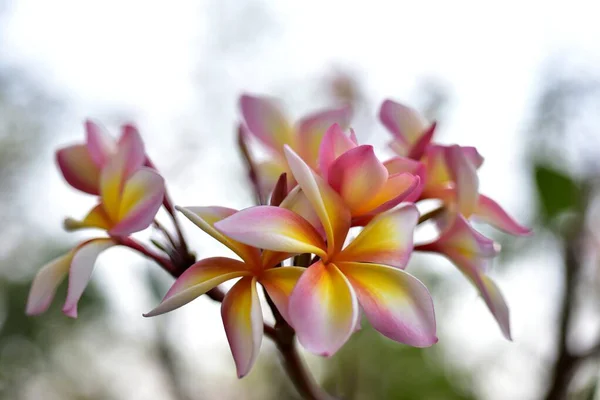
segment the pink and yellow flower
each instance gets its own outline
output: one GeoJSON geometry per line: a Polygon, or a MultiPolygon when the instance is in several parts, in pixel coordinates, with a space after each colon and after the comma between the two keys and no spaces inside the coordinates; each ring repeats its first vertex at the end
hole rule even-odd
{"type": "Polygon", "coordinates": [[[479,194],[479,185],[477,170],[483,163],[483,158],[474,147],[446,146],[431,143],[435,129],[435,123],[428,125],[423,117],[413,109],[387,99],[382,105],[380,111],[380,119],[395,138],[390,147],[399,154],[422,162],[424,167],[422,193],[418,198],[408,197],[412,200],[437,198],[441,199],[449,212],[453,214],[459,213],[468,219],[472,217],[483,221],[510,234],[517,235],[529,235],[531,230],[519,224],[511,217],[494,201],[486,196],[479,194]]]}
{"type": "Polygon", "coordinates": [[[57,163],[66,181],[72,186],[77,189],[90,194],[99,195],[101,174],[103,168],[122,147],[135,147],[139,148],[138,156],[143,157],[142,164],[146,160],[143,143],[137,130],[133,125],[127,124],[123,125],[121,137],[117,141],[106,133],[103,128],[89,120],[85,122],[86,138],[86,143],[68,146],[57,151],[56,158],[57,163]]]}
{"type": "Polygon", "coordinates": [[[33,281],[29,294],[25,311],[29,315],[39,315],[48,309],[55,295],[57,288],[68,275],[68,288],[66,300],[62,310],[65,315],[73,318],[77,318],[77,304],[90,279],[96,260],[100,253],[119,244],[111,238],[96,238],[82,243],[67,253],[51,261],[39,270],[33,281]]]}
{"type": "MultiPolygon", "coordinates": [[[[398,205],[415,191],[419,191],[420,177],[414,174],[415,170],[406,164],[404,171],[398,171],[397,164],[403,161],[401,157],[397,157],[384,163],[379,160],[375,154],[373,147],[369,145],[358,145],[353,131],[349,137],[345,135],[339,125],[334,124],[327,131],[320,146],[318,164],[321,175],[340,196],[352,215],[352,225],[363,225],[369,222],[373,217],[398,205]]],[[[409,164],[412,160],[405,159],[409,164]]]]}
{"type": "Polygon", "coordinates": [[[283,151],[284,145],[288,145],[298,153],[312,168],[317,168],[317,160],[319,147],[326,130],[333,124],[337,123],[344,127],[348,126],[353,110],[348,106],[322,111],[303,118],[294,125],[286,117],[277,101],[271,98],[243,95],[240,99],[240,107],[244,122],[249,132],[262,142],[269,151],[271,157],[257,165],[260,184],[266,194],[270,191],[281,174],[287,171],[290,187],[293,183],[292,176],[288,170],[283,151]]]}
{"type": "Polygon", "coordinates": [[[153,169],[143,166],[146,159],[142,142],[131,136],[131,140],[120,147],[118,151],[107,160],[101,170],[99,175],[99,202],[82,221],[68,219],[64,222],[67,229],[77,229],[93,227],[105,230],[112,236],[126,236],[146,228],[151,224],[164,199],[165,191],[164,179],[153,169]]]}
{"type": "Polygon", "coordinates": [[[326,241],[308,220],[289,210],[281,207],[259,206],[243,210],[215,224],[215,228],[234,239],[252,246],[287,253],[311,253],[320,258],[305,270],[290,296],[287,312],[290,323],[296,330],[299,340],[308,351],[323,355],[332,355],[346,342],[359,324],[359,306],[375,329],[391,339],[414,346],[425,347],[437,342],[433,305],[429,292],[421,282],[403,270],[407,263],[413,248],[413,232],[418,220],[418,212],[414,206],[408,206],[381,214],[372,219],[351,243],[343,247],[351,225],[351,215],[340,196],[290,148],[286,146],[285,153],[289,166],[299,186],[317,215],[323,228],[326,241]]]}
{"type": "Polygon", "coordinates": [[[288,302],[291,291],[304,269],[297,267],[274,267],[290,255],[269,251],[262,252],[258,249],[239,242],[216,230],[214,226],[220,221],[236,213],[236,210],[223,207],[191,207],[178,209],[196,225],[237,254],[243,261],[222,257],[207,258],[197,262],[187,269],[175,282],[165,296],[160,305],[145,315],[149,317],[158,315],[171,311],[188,303],[222,283],[233,279],[240,278],[228,292],[223,301],[221,312],[225,329],[239,377],[245,376],[251,369],[259,352],[263,335],[263,316],[255,284],[260,283],[271,298],[284,318],[288,319],[288,302]]]}
{"type": "Polygon", "coordinates": [[[498,253],[500,247],[491,240],[474,230],[464,217],[459,215],[450,220],[450,225],[445,228],[439,238],[431,243],[416,246],[414,250],[439,253],[451,260],[476,287],[493,315],[496,319],[505,337],[511,339],[508,307],[500,291],[494,282],[486,275],[491,261],[498,253]]]}

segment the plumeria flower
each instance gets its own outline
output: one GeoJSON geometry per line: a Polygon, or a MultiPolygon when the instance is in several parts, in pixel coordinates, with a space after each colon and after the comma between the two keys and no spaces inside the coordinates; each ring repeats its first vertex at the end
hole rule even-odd
{"type": "Polygon", "coordinates": [[[93,227],[105,230],[112,236],[126,236],[146,228],[151,224],[164,199],[165,191],[164,179],[153,169],[143,166],[146,158],[141,141],[133,140],[126,145],[121,146],[115,155],[108,160],[101,170],[99,180],[99,202],[81,222],[70,218],[65,221],[65,227],[70,230],[93,227]]]}
{"type": "Polygon", "coordinates": [[[398,161],[393,159],[383,163],[377,157],[372,146],[368,145],[358,145],[353,131],[349,137],[345,135],[338,124],[334,124],[327,131],[320,146],[318,163],[321,175],[334,190],[339,194],[352,216],[353,225],[363,225],[378,214],[394,207],[407,198],[420,184],[419,176],[409,172],[417,172],[412,166],[405,165],[405,171],[396,171],[398,161]]]}
{"type": "Polygon", "coordinates": [[[448,171],[448,180],[444,184],[440,178],[440,185],[424,193],[442,200],[451,215],[459,214],[468,219],[472,218],[489,224],[505,232],[513,235],[522,236],[531,234],[531,230],[519,224],[511,217],[492,199],[479,193],[479,181],[476,170],[478,166],[475,157],[469,156],[469,152],[463,147],[455,145],[441,148],[448,171]]]}
{"type": "Polygon", "coordinates": [[[290,148],[286,146],[285,151],[290,170],[318,216],[324,229],[326,241],[311,223],[292,211],[281,207],[259,206],[245,209],[215,224],[216,229],[234,239],[255,247],[295,254],[314,253],[319,259],[306,269],[290,295],[287,313],[302,345],[311,352],[327,356],[334,354],[348,339],[359,323],[359,306],[375,329],[391,339],[414,346],[425,347],[437,342],[433,305],[429,292],[421,282],[403,270],[407,263],[413,248],[413,232],[418,220],[418,210],[411,205],[381,214],[371,220],[354,240],[343,248],[351,223],[351,216],[341,197],[290,148]]]}
{"type": "Polygon", "coordinates": [[[531,230],[519,224],[503,210],[501,206],[489,197],[479,194],[477,171],[482,164],[484,159],[474,147],[452,146],[444,146],[431,143],[435,129],[435,123],[428,125],[424,118],[414,109],[387,99],[382,105],[380,111],[380,119],[395,138],[390,147],[400,155],[410,157],[423,163],[424,169],[422,176],[423,180],[422,192],[419,197],[409,196],[410,200],[426,199],[430,198],[441,199],[449,211],[453,214],[459,213],[468,219],[472,217],[478,219],[510,234],[517,235],[530,235],[531,230]]]}
{"type": "Polygon", "coordinates": [[[509,311],[505,301],[500,291],[494,282],[486,275],[491,261],[499,252],[499,246],[473,229],[465,218],[459,215],[452,219],[449,226],[444,230],[438,239],[431,243],[416,246],[414,250],[439,253],[443,255],[453,262],[461,271],[477,288],[491,312],[496,319],[505,337],[510,340],[511,338],[509,319],[509,311]]]}
{"type": "Polygon", "coordinates": [[[73,318],[77,318],[77,304],[90,279],[95,262],[100,253],[118,244],[115,240],[108,238],[95,238],[82,243],[67,253],[51,261],[39,270],[33,281],[29,294],[25,311],[29,315],[39,315],[48,309],[55,295],[57,288],[68,275],[68,289],[65,303],[62,310],[65,315],[73,318]]]}
{"type": "Polygon", "coordinates": [[[390,143],[390,147],[401,156],[418,160],[422,157],[435,132],[436,126],[435,122],[428,124],[426,120],[414,109],[391,100],[385,100],[380,107],[380,119],[384,126],[391,132],[394,137],[394,141],[390,143]]]}
{"type": "Polygon", "coordinates": [[[337,123],[344,127],[348,126],[353,112],[349,106],[322,111],[303,118],[293,125],[283,112],[277,101],[271,98],[243,95],[240,99],[241,112],[248,131],[264,144],[270,153],[271,158],[257,165],[258,174],[262,188],[268,193],[282,173],[287,172],[290,188],[293,183],[292,177],[289,173],[283,152],[284,145],[288,145],[298,153],[311,167],[316,168],[319,146],[325,132],[333,123],[337,123]]]}
{"type": "Polygon", "coordinates": [[[290,293],[304,269],[299,267],[275,267],[290,255],[268,251],[262,252],[258,249],[239,242],[216,230],[214,225],[223,219],[235,214],[236,210],[223,207],[198,207],[178,208],[183,214],[204,231],[236,253],[243,261],[224,257],[207,258],[197,262],[186,270],[175,282],[165,296],[160,305],[145,315],[147,317],[155,316],[171,311],[188,303],[222,283],[233,279],[240,278],[228,292],[223,301],[221,311],[225,329],[239,377],[245,376],[251,369],[259,352],[263,335],[263,317],[256,286],[257,282],[264,288],[275,304],[283,317],[288,321],[287,306],[290,293]]]}
{"type": "Polygon", "coordinates": [[[56,156],[57,163],[66,181],[75,188],[87,193],[96,195],[100,194],[100,177],[102,169],[117,152],[122,147],[141,146],[141,154],[145,157],[143,143],[137,130],[134,126],[127,124],[123,125],[121,137],[116,141],[98,125],[89,120],[85,122],[86,138],[86,143],[68,146],[57,151],[56,156]]]}

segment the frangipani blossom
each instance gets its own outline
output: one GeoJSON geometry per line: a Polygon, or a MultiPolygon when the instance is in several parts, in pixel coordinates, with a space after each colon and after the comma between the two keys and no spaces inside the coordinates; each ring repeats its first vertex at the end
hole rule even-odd
{"type": "Polygon", "coordinates": [[[379,114],[381,122],[392,134],[395,140],[389,145],[393,150],[401,156],[418,160],[422,157],[433,136],[436,126],[436,122],[428,124],[424,118],[414,109],[391,100],[385,100],[381,105],[379,114]]]}
{"type": "Polygon", "coordinates": [[[68,274],[68,288],[66,300],[62,310],[65,315],[73,318],[77,318],[77,304],[90,279],[96,260],[100,253],[118,244],[115,240],[107,238],[96,238],[82,243],[67,253],[51,261],[39,270],[33,281],[29,294],[26,307],[26,315],[39,315],[48,309],[55,295],[56,290],[68,274]]]}
{"type": "Polygon", "coordinates": [[[85,122],[86,136],[86,143],[73,145],[58,150],[56,154],[57,163],[66,181],[72,186],[77,189],[90,194],[98,195],[100,191],[101,172],[103,168],[121,148],[135,148],[134,154],[142,160],[132,160],[132,163],[144,164],[146,156],[143,143],[137,130],[134,126],[127,124],[123,125],[121,137],[117,140],[108,135],[100,126],[89,120],[85,122]]]}
{"type": "Polygon", "coordinates": [[[322,141],[319,153],[319,168],[321,175],[341,197],[345,205],[351,213],[353,225],[363,225],[376,215],[393,208],[409,196],[413,191],[417,190],[420,183],[420,178],[414,174],[404,171],[396,173],[390,171],[377,157],[372,146],[368,145],[357,145],[353,131],[350,137],[346,136],[339,125],[334,124],[327,131],[322,141]]]}
{"type": "Polygon", "coordinates": [[[414,201],[421,199],[441,199],[451,214],[459,213],[468,219],[472,217],[483,221],[512,235],[529,235],[531,230],[520,225],[501,208],[495,201],[479,193],[479,185],[477,171],[483,162],[483,158],[474,147],[464,147],[456,145],[446,146],[431,143],[435,129],[435,123],[428,126],[425,120],[418,112],[411,108],[387,99],[382,105],[380,111],[380,118],[382,122],[394,136],[395,141],[389,146],[400,155],[409,157],[422,162],[424,167],[422,194],[417,199],[412,195],[407,198],[414,201]]]}
{"type": "Polygon", "coordinates": [[[215,224],[215,228],[238,241],[260,248],[289,253],[314,253],[320,259],[307,268],[300,278],[291,295],[287,312],[291,325],[295,328],[301,343],[309,351],[326,356],[334,354],[348,339],[358,324],[360,306],[375,329],[391,339],[414,346],[425,347],[437,342],[433,304],[428,291],[421,282],[403,270],[410,256],[413,245],[413,231],[418,221],[418,212],[414,206],[408,206],[375,216],[350,244],[343,248],[351,223],[351,216],[341,197],[290,148],[286,146],[285,151],[290,170],[318,216],[325,233],[326,243],[311,223],[292,211],[279,207],[261,206],[245,209],[215,224]]]}
{"type": "Polygon", "coordinates": [[[333,124],[337,123],[344,127],[348,126],[352,115],[350,106],[325,110],[300,119],[296,124],[292,124],[282,111],[280,106],[275,99],[246,95],[240,97],[240,107],[244,122],[249,132],[262,142],[270,150],[271,158],[257,165],[260,182],[266,193],[271,189],[280,175],[284,172],[288,173],[289,184],[293,184],[292,177],[289,173],[283,152],[284,145],[288,145],[298,153],[311,167],[316,168],[319,147],[326,130],[333,124]]]}
{"type": "Polygon", "coordinates": [[[99,187],[100,203],[94,207],[82,221],[67,219],[65,225],[67,229],[78,229],[90,227],[96,227],[107,231],[112,236],[126,236],[146,228],[151,224],[164,199],[165,191],[164,179],[153,169],[142,166],[146,158],[142,147],[135,145],[120,147],[117,153],[108,160],[100,172],[99,187]]]}
{"type": "Polygon", "coordinates": [[[468,155],[473,153],[463,147],[455,145],[442,148],[449,175],[449,182],[435,190],[433,197],[441,199],[451,214],[460,214],[467,219],[471,218],[485,222],[507,233],[518,236],[523,236],[531,234],[531,230],[519,224],[511,217],[492,199],[479,193],[479,181],[476,170],[478,166],[475,162],[478,158],[468,155]]]}
{"type": "Polygon", "coordinates": [[[438,239],[431,243],[416,246],[414,250],[440,253],[452,261],[477,288],[499,325],[503,334],[507,339],[511,339],[509,317],[509,311],[501,292],[495,284],[486,274],[489,264],[499,251],[499,246],[491,240],[474,230],[464,217],[459,215],[450,220],[450,225],[446,227],[438,239]]]}
{"type": "Polygon", "coordinates": [[[223,299],[221,314],[239,378],[245,376],[251,369],[259,352],[263,335],[263,317],[256,287],[257,282],[261,284],[273,301],[284,318],[288,319],[288,302],[290,293],[304,269],[299,267],[275,267],[284,259],[288,258],[288,254],[276,253],[269,251],[262,252],[258,249],[239,242],[223,234],[215,229],[214,225],[225,218],[235,214],[236,210],[223,207],[192,207],[177,209],[204,231],[236,253],[243,261],[222,257],[207,258],[197,262],[187,269],[175,282],[165,296],[160,305],[145,315],[147,317],[155,316],[171,311],[188,303],[222,283],[233,279],[240,278],[223,299]]]}

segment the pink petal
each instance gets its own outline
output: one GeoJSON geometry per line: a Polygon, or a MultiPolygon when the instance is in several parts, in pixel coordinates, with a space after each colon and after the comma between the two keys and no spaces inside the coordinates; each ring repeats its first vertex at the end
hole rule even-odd
{"type": "Polygon", "coordinates": [[[465,156],[461,147],[456,145],[445,148],[445,156],[448,167],[455,186],[456,199],[459,211],[465,216],[468,217],[473,214],[477,207],[479,192],[479,183],[475,167],[465,156]]]}
{"type": "Polygon", "coordinates": [[[288,314],[288,308],[289,298],[299,278],[306,269],[299,267],[280,267],[265,270],[259,277],[259,282],[265,289],[280,313],[286,321],[290,322],[288,314]]]}
{"type": "Polygon", "coordinates": [[[184,214],[188,219],[205,232],[229,248],[247,263],[253,265],[260,265],[260,253],[258,249],[239,242],[223,234],[216,229],[214,225],[218,222],[237,213],[239,211],[229,208],[216,206],[206,207],[182,207],[176,206],[175,208],[184,214]]]}
{"type": "Polygon", "coordinates": [[[268,206],[256,206],[240,211],[225,219],[215,224],[215,228],[229,237],[254,247],[270,250],[291,253],[312,253],[324,256],[325,245],[320,235],[308,222],[298,215],[284,208],[268,206]]]}
{"type": "Polygon", "coordinates": [[[346,135],[338,124],[333,124],[326,132],[320,144],[318,156],[318,167],[324,179],[328,180],[329,169],[332,164],[339,156],[347,151],[356,147],[357,145],[354,136],[354,140],[346,135]]]}
{"type": "Polygon", "coordinates": [[[119,140],[118,147],[119,145],[119,151],[123,151],[126,155],[125,176],[128,177],[138,170],[142,166],[146,163],[146,156],[144,143],[136,127],[130,124],[126,124],[122,126],[122,134],[119,140]]]}
{"type": "Polygon", "coordinates": [[[259,299],[257,294],[255,278],[250,277],[246,277],[239,280],[230,290],[227,294],[222,304],[221,312],[226,334],[236,366],[238,378],[244,377],[251,369],[254,364],[259,352],[263,335],[263,318],[259,299]]]}
{"type": "Polygon", "coordinates": [[[66,276],[70,266],[73,255],[72,250],[66,254],[56,258],[45,265],[39,270],[34,279],[29,293],[26,308],[26,315],[38,315],[46,311],[49,307],[55,295],[57,287],[60,285],[66,276]]]}
{"type": "Polygon", "coordinates": [[[510,329],[510,316],[508,307],[497,285],[488,277],[482,274],[481,273],[477,285],[480,292],[492,314],[496,320],[505,338],[509,340],[512,340],[510,329]]]}
{"type": "Polygon", "coordinates": [[[407,156],[412,159],[417,160],[421,159],[425,152],[427,147],[429,146],[435,133],[436,128],[437,124],[435,122],[430,125],[430,127],[426,129],[422,135],[412,146],[407,156]]]}
{"type": "Polygon", "coordinates": [[[340,197],[321,177],[317,176],[303,160],[290,148],[287,145],[284,149],[288,164],[296,180],[317,214],[324,228],[327,239],[328,254],[333,254],[341,249],[349,229],[351,220],[349,211],[340,197]]]}
{"type": "Polygon", "coordinates": [[[335,262],[347,261],[370,262],[389,265],[399,268],[404,268],[408,262],[413,249],[413,233],[418,221],[419,213],[414,205],[410,205],[376,216],[342,252],[335,257],[335,262]]]}
{"type": "Polygon", "coordinates": [[[475,212],[474,217],[487,223],[510,234],[518,236],[526,236],[532,233],[531,229],[525,227],[519,224],[503,210],[501,206],[493,200],[488,197],[483,195],[479,195],[479,200],[477,208],[475,212]]]}
{"type": "Polygon", "coordinates": [[[280,154],[284,144],[294,144],[294,132],[275,100],[264,97],[258,97],[247,95],[243,95],[240,99],[240,105],[242,114],[245,122],[249,130],[253,134],[265,144],[280,154]]]}
{"type": "Polygon", "coordinates": [[[417,176],[407,173],[401,173],[389,177],[381,189],[376,194],[376,195],[354,212],[353,224],[356,226],[357,222],[361,220],[361,216],[367,223],[373,217],[394,207],[404,201],[408,202],[419,195],[422,189],[421,179],[417,176]]]}
{"type": "Polygon", "coordinates": [[[433,303],[428,290],[419,280],[404,271],[382,265],[361,263],[345,263],[338,263],[340,269],[345,275],[357,294],[359,303],[367,318],[375,329],[390,339],[416,347],[427,347],[437,343],[435,318],[433,303]]]}
{"type": "Polygon", "coordinates": [[[467,146],[466,146],[461,147],[461,148],[465,157],[467,158],[476,169],[479,169],[483,163],[484,159],[480,154],[475,147],[467,146]]]}
{"type": "Polygon", "coordinates": [[[387,169],[390,176],[392,176],[401,173],[410,173],[420,178],[420,181],[415,189],[410,192],[407,197],[403,199],[403,201],[410,202],[415,202],[419,200],[424,188],[426,177],[426,172],[425,165],[421,162],[402,157],[395,157],[383,163],[387,169]]]}
{"type": "Polygon", "coordinates": [[[334,264],[325,265],[320,261],[307,268],[300,278],[290,297],[288,311],[291,322],[297,333],[300,343],[310,352],[325,356],[332,356],[346,342],[354,331],[359,315],[358,305],[355,293],[348,281],[334,264]]]}
{"type": "Polygon", "coordinates": [[[325,133],[332,125],[337,124],[343,129],[347,128],[350,122],[352,115],[352,109],[349,105],[341,108],[328,110],[317,113],[302,119],[298,124],[299,153],[306,162],[313,168],[317,168],[317,160],[319,156],[319,149],[325,133]]]}
{"type": "Polygon", "coordinates": [[[148,317],[156,316],[176,309],[188,303],[222,283],[231,279],[243,276],[249,276],[253,274],[244,263],[233,259],[222,257],[213,257],[200,260],[187,269],[174,283],[158,306],[143,316],[148,317]]]}
{"type": "Polygon", "coordinates": [[[89,282],[96,260],[100,253],[117,244],[112,239],[93,239],[83,243],[75,249],[69,272],[69,280],[66,300],[62,310],[65,315],[73,318],[77,318],[77,308],[78,302],[89,282]]]}
{"type": "Polygon", "coordinates": [[[115,154],[117,150],[117,146],[115,140],[100,126],[91,120],[87,120],[85,123],[87,149],[91,158],[97,166],[101,168],[103,166],[107,163],[111,156],[115,154]]]}
{"type": "Polygon", "coordinates": [[[318,216],[308,199],[299,186],[297,186],[291,190],[280,205],[280,207],[292,211],[305,219],[319,232],[323,232],[323,228],[318,216]]]}
{"type": "Polygon", "coordinates": [[[100,170],[90,156],[86,145],[74,145],[59,150],[56,154],[56,161],[66,181],[75,188],[84,192],[95,195],[99,195],[99,190],[100,170]]]}
{"type": "Polygon", "coordinates": [[[110,230],[110,234],[116,236],[127,236],[133,233],[147,228],[153,221],[159,209],[162,204],[165,192],[165,185],[164,180],[156,171],[146,167],[143,167],[136,172],[126,181],[122,192],[118,217],[118,223],[110,230]]]}
{"type": "Polygon", "coordinates": [[[346,152],[337,158],[329,168],[328,181],[331,187],[338,193],[339,193],[353,215],[359,215],[359,211],[363,209],[363,206],[379,193],[387,182],[388,176],[387,170],[375,155],[372,145],[363,145],[352,149],[346,152]]]}
{"type": "Polygon", "coordinates": [[[418,142],[421,137],[425,134],[427,129],[427,124],[423,117],[415,110],[399,103],[389,100],[385,100],[381,106],[379,116],[382,123],[394,136],[399,144],[403,148],[398,148],[400,156],[408,156],[410,153],[414,144],[418,142]]]}

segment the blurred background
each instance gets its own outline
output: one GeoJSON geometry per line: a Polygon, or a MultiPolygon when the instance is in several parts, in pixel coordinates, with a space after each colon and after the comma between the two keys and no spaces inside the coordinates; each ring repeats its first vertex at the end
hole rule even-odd
{"type": "MultiPolygon", "coordinates": [[[[502,243],[504,249],[491,274],[504,293],[510,308],[514,342],[506,342],[475,290],[447,260],[414,256],[408,269],[431,287],[438,317],[439,344],[423,351],[396,344],[365,327],[331,360],[306,356],[312,370],[329,391],[345,399],[600,399],[598,360],[600,353],[600,219],[598,194],[600,187],[600,29],[597,3],[585,1],[377,1],[361,2],[327,1],[280,2],[272,0],[183,0],[175,2],[131,0],[75,1],[0,0],[0,399],[48,399],[294,399],[296,395],[281,370],[275,349],[266,339],[255,370],[243,380],[237,380],[216,304],[204,297],[170,315],[148,320],[140,315],[155,306],[171,281],[160,269],[125,250],[113,249],[100,257],[91,286],[83,296],[79,320],[72,320],[59,313],[64,287],[51,310],[39,318],[24,317],[24,306],[31,279],[40,266],[89,235],[62,232],[64,216],[82,217],[94,200],[65,185],[54,163],[55,148],[83,139],[83,119],[90,117],[101,122],[116,135],[121,122],[135,121],[177,204],[246,207],[253,203],[243,164],[235,145],[235,126],[239,118],[236,99],[243,92],[281,97],[292,119],[331,104],[352,101],[356,110],[353,125],[362,143],[368,141],[384,151],[390,136],[375,119],[379,104],[387,97],[410,104],[438,122],[438,142],[476,146],[487,159],[480,173],[481,191],[499,202],[521,222],[534,228],[534,237],[514,239],[481,226],[483,232],[502,243]]],[[[186,235],[199,257],[216,256],[226,250],[186,222],[186,235]]]]}

